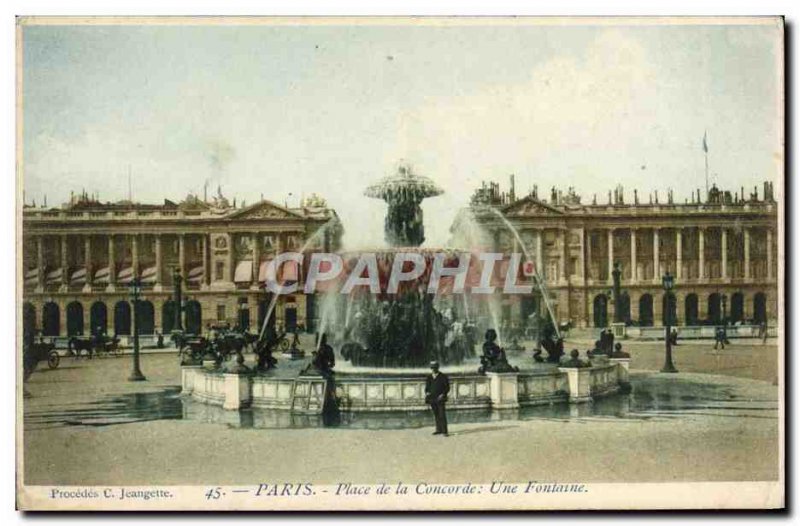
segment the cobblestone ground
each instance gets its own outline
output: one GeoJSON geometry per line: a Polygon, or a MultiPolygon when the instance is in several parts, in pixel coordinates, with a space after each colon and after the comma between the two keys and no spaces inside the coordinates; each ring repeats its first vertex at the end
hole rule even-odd
{"type": "MultiPolygon", "coordinates": [[[[179,395],[180,371],[175,354],[145,354],[141,361],[147,382],[129,383],[130,356],[79,361],[66,357],[57,370],[38,369],[26,387],[32,396],[24,401],[24,475],[26,484],[241,484],[297,481],[374,483],[388,481],[420,482],[509,481],[592,481],[597,482],[751,480],[775,480],[778,476],[778,421],[777,350],[775,342],[737,341],[723,351],[714,352],[709,342],[685,343],[675,349],[676,376],[656,373],[663,363],[663,342],[626,344],[632,355],[634,394],[581,409],[547,408],[506,418],[454,418],[449,438],[431,436],[432,427],[397,429],[294,427],[256,429],[190,419],[179,395]]],[[[587,349],[588,341],[568,341],[567,348],[587,349]]],[[[510,356],[516,364],[530,359],[530,352],[510,356]]]]}

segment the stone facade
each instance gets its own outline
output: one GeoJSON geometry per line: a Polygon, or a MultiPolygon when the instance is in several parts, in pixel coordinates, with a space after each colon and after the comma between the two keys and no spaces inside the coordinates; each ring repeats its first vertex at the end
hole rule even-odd
{"type": "MultiPolygon", "coordinates": [[[[270,297],[263,287],[266,265],[278,252],[303,250],[338,250],[342,231],[335,212],[316,196],[306,200],[300,208],[288,208],[264,199],[250,206],[231,206],[221,194],[210,202],[191,196],[181,203],[166,201],[161,206],[127,202],[101,203],[84,195],[61,208],[24,207],[22,217],[23,320],[45,336],[87,335],[100,329],[108,334],[131,335],[130,281],[137,274],[143,282],[140,334],[167,333],[174,328],[173,273],[177,270],[183,278],[183,325],[189,332],[202,331],[213,321],[257,327],[263,320],[270,297]]],[[[273,322],[285,328],[314,328],[315,300],[301,293],[279,297],[273,322]]],[[[303,269],[284,267],[282,277],[286,282],[298,281],[302,289],[303,269]]]]}
{"type": "MultiPolygon", "coordinates": [[[[670,193],[666,203],[658,203],[658,196],[645,205],[634,196],[634,203],[625,203],[621,187],[609,194],[607,204],[584,204],[571,188],[567,193],[553,190],[549,199],[540,199],[536,190],[519,200],[513,192],[500,193],[498,184],[493,183],[476,191],[471,207],[457,219],[451,231],[456,239],[467,225],[465,217],[489,234],[486,248],[498,252],[521,252],[534,262],[550,293],[557,319],[581,327],[605,327],[614,320],[615,309],[619,309],[621,319],[635,325],[650,326],[663,324],[666,301],[660,278],[668,271],[675,279],[673,315],[681,326],[719,323],[724,316],[732,321],[775,322],[778,316],[779,241],[778,236],[778,206],[770,183],[764,183],[761,199],[757,189],[744,199],[744,189],[734,195],[712,188],[705,200],[693,196],[691,202],[675,203],[670,193]],[[621,265],[621,300],[617,306],[611,301],[612,273],[615,262],[621,265]],[[509,227],[510,223],[518,233],[519,239],[509,227]]],[[[513,323],[522,323],[539,307],[537,298],[522,298],[510,296],[502,298],[505,319],[509,315],[513,323]]]]}

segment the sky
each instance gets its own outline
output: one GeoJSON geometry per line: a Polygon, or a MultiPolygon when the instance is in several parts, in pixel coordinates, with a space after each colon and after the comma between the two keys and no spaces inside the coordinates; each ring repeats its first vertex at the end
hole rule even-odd
{"type": "Polygon", "coordinates": [[[662,197],[670,187],[681,202],[706,183],[702,137],[707,132],[710,181],[732,191],[777,179],[782,173],[782,95],[780,27],[777,22],[737,25],[671,25],[513,24],[493,25],[490,20],[476,24],[439,25],[373,24],[206,26],[22,26],[22,175],[26,201],[58,205],[68,200],[71,191],[99,192],[101,201],[126,199],[130,171],[134,201],[160,202],[221,187],[225,196],[252,204],[262,197],[295,207],[301,196],[316,192],[335,208],[345,227],[345,248],[382,246],[385,203],[362,196],[366,185],[394,171],[400,159],[439,184],[446,193],[423,202],[428,247],[446,244],[453,219],[482,181],[497,180],[506,190],[510,173],[515,174],[518,194],[537,184],[544,198],[552,186],[574,186],[585,202],[606,202],[608,190],[621,183],[630,202],[635,187],[642,201],[656,189],[662,197]]]}

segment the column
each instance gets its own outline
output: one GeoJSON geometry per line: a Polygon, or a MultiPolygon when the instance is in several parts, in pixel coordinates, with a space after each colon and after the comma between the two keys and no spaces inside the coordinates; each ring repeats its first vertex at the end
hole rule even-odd
{"type": "MultiPolygon", "coordinates": [[[[653,280],[654,283],[660,283],[660,272],[659,263],[660,259],[659,252],[659,229],[654,227],[653,232],[653,267],[654,271],[653,280]]],[[[654,298],[654,305],[655,303],[655,296],[654,298]]],[[[654,307],[654,313],[655,311],[655,305],[654,307]]]]}
{"type": "Polygon", "coordinates": [[[705,279],[705,269],[704,267],[705,263],[704,244],[705,246],[704,236],[705,230],[701,226],[698,230],[698,252],[699,256],[698,269],[698,279],[702,281],[705,279]]]}
{"type": "Polygon", "coordinates": [[[586,262],[586,232],[584,228],[581,228],[581,259],[580,263],[581,267],[581,276],[582,282],[585,286],[587,277],[586,262]]]}
{"type": "Polygon", "coordinates": [[[608,266],[608,272],[607,279],[609,283],[613,282],[612,276],[613,266],[614,249],[613,240],[613,229],[608,229],[607,236],[607,244],[608,266]]]}
{"type": "Polygon", "coordinates": [[[722,279],[727,279],[728,275],[727,268],[727,229],[723,228],[721,230],[721,275],[722,279]]]}
{"type": "Polygon", "coordinates": [[[162,278],[162,251],[161,234],[155,234],[155,274],[156,272],[155,279],[154,291],[163,291],[162,278]]]}
{"type": "Polygon", "coordinates": [[[87,234],[84,238],[84,252],[85,282],[83,289],[84,292],[91,292],[92,281],[92,277],[93,270],[91,262],[91,236],[87,234]]]}
{"type": "Polygon", "coordinates": [[[676,229],[676,279],[680,280],[682,276],[682,232],[680,227],[676,229]]]}
{"type": "Polygon", "coordinates": [[[60,289],[64,291],[68,290],[69,282],[68,256],[67,235],[61,235],[61,285],[60,289]]]}
{"type": "Polygon", "coordinates": [[[210,283],[209,258],[209,242],[207,233],[201,236],[202,263],[203,271],[203,275],[202,284],[201,288],[207,288],[210,283]]]}
{"type": "Polygon", "coordinates": [[[259,285],[258,281],[260,266],[260,236],[256,233],[251,233],[251,239],[252,255],[253,259],[252,282],[251,288],[258,291],[259,285]]]}
{"type": "Polygon", "coordinates": [[[769,280],[773,279],[773,270],[772,259],[773,261],[772,252],[772,230],[768,228],[766,232],[767,241],[766,242],[767,266],[767,277],[769,280]]]}
{"type": "Polygon", "coordinates": [[[185,245],[185,234],[178,234],[178,256],[179,264],[178,262],[179,271],[184,280],[184,284],[186,282],[187,274],[186,276],[185,245]]]}
{"type": "Polygon", "coordinates": [[[234,264],[235,236],[229,232],[227,235],[228,246],[227,259],[228,279],[227,279],[230,283],[234,283],[234,264]]]}
{"type": "Polygon", "coordinates": [[[750,232],[749,228],[744,228],[744,271],[743,275],[745,280],[750,280],[750,232]]]}
{"type": "Polygon", "coordinates": [[[631,258],[631,283],[638,283],[638,276],[637,267],[638,263],[637,258],[637,242],[636,229],[632,228],[630,232],[631,258]]]}
{"type": "Polygon", "coordinates": [[[134,277],[139,277],[140,275],[139,261],[138,240],[138,235],[135,234],[131,236],[132,260],[132,268],[134,277]]]}
{"type": "MultiPolygon", "coordinates": [[[[277,233],[276,238],[276,256],[281,254],[284,250],[284,242],[283,233],[277,233]]],[[[496,247],[498,242],[497,239],[497,233],[494,234],[495,241],[495,245],[493,249],[497,251],[496,247]]]]}
{"type": "Polygon", "coordinates": [[[543,257],[542,242],[543,230],[537,230],[536,239],[536,263],[537,271],[540,277],[544,280],[545,274],[545,270],[543,266],[543,257]]]}
{"type": "Polygon", "coordinates": [[[107,287],[107,291],[112,292],[115,290],[116,280],[116,272],[115,249],[115,236],[112,234],[108,236],[108,253],[109,283],[107,287]]]}
{"type": "Polygon", "coordinates": [[[36,292],[43,292],[45,283],[44,253],[44,236],[40,235],[37,238],[37,283],[36,292]]]}
{"type": "Polygon", "coordinates": [[[587,230],[585,234],[586,240],[586,263],[585,261],[586,269],[586,274],[588,279],[592,280],[594,277],[592,273],[592,257],[593,259],[592,250],[592,238],[591,231],[587,230]]]}
{"type": "Polygon", "coordinates": [[[567,237],[567,230],[560,230],[559,241],[560,241],[559,252],[559,276],[560,280],[566,282],[568,278],[566,271],[566,263],[567,237]]]}

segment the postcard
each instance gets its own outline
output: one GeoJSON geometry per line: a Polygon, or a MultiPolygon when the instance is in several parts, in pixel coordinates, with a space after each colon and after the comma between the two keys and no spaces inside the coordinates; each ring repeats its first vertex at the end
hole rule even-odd
{"type": "Polygon", "coordinates": [[[33,17],[17,19],[17,507],[22,510],[249,510],[282,511],[779,509],[785,507],[785,347],[784,22],[782,18],[278,17],[33,17]]]}

